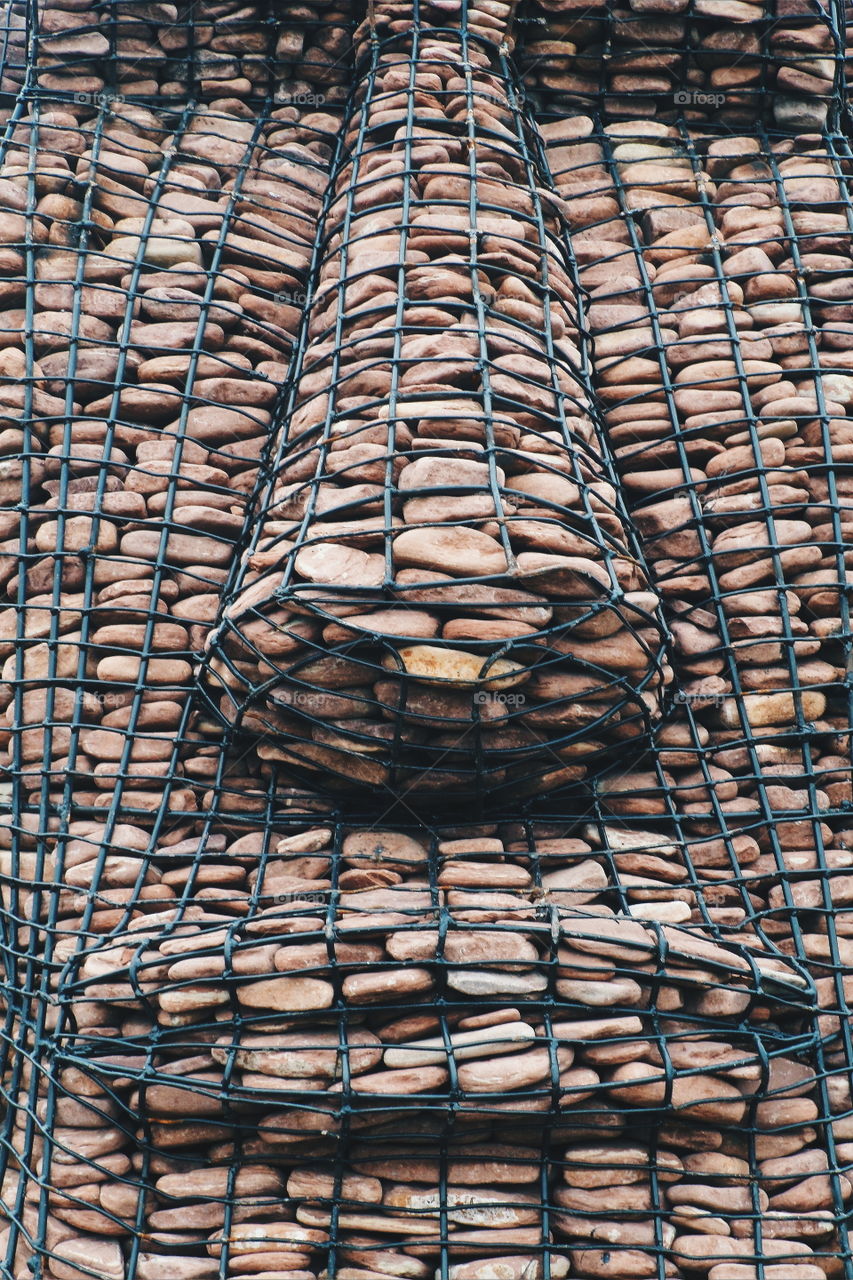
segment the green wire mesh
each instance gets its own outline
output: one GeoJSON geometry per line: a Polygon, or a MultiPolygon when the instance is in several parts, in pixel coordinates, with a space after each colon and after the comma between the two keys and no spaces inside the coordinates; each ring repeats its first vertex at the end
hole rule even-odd
{"type": "MultiPolygon", "coordinates": [[[[3,503],[8,810],[2,828],[3,1088],[0,1274],[10,1280],[221,1280],[237,1276],[530,1280],[535,1276],[811,1280],[853,1275],[847,1229],[851,1158],[848,938],[850,810],[845,424],[850,151],[837,135],[733,134],[697,126],[695,102],[671,122],[661,113],[542,116],[540,138],[503,55],[480,56],[487,29],[415,37],[470,56],[459,137],[471,139],[468,109],[494,108],[482,136],[540,187],[533,242],[568,264],[578,360],[559,366],[583,385],[619,517],[662,600],[674,672],[662,720],[627,752],[611,744],[538,798],[497,796],[476,816],[441,793],[412,802],[381,784],[331,804],[324,771],[294,766],[267,708],[222,708],[222,669],[200,655],[240,589],[242,548],[256,549],[287,454],[277,430],[293,418],[315,330],[319,273],[352,235],[361,166],[387,153],[388,136],[364,131],[377,80],[349,104],[347,134],[333,102],[280,102],[274,89],[194,82],[194,105],[166,110],[163,80],[104,55],[93,101],[39,79],[11,105],[5,148],[3,503]]],[[[402,70],[403,117],[420,129],[405,31],[412,13],[385,7],[359,37],[367,66],[402,70]]],[[[7,75],[26,64],[10,15],[7,75]]],[[[60,57],[77,70],[93,57],[80,40],[60,57]]],[[[235,20],[250,67],[252,13],[235,20]]]]}

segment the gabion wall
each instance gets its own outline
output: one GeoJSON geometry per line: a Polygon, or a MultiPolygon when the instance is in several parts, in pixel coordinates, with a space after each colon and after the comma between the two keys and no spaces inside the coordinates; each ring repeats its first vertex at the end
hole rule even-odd
{"type": "Polygon", "coordinates": [[[6,119],[0,171],[2,662],[3,1117],[0,1121],[0,1274],[8,1280],[373,1280],[385,1276],[448,1280],[829,1280],[853,1275],[847,1224],[853,1162],[848,924],[852,851],[847,563],[851,219],[841,14],[815,6],[698,0],[620,10],[561,4],[376,4],[370,7],[123,4],[5,10],[2,76],[6,119]]]}

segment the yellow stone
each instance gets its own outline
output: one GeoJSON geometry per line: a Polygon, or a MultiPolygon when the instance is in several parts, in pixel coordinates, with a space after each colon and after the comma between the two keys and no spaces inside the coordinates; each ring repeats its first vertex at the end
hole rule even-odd
{"type": "Polygon", "coordinates": [[[407,675],[417,682],[444,681],[457,687],[496,690],[507,689],[525,682],[531,676],[531,669],[505,659],[490,661],[488,655],[473,654],[466,651],[430,645],[401,646],[396,652],[399,663],[391,653],[383,656],[383,666],[390,671],[399,671],[401,663],[407,675]]]}

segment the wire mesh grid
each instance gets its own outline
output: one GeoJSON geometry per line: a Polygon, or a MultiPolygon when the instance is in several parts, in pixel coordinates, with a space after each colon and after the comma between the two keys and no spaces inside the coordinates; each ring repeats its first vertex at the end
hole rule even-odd
{"type": "MultiPolygon", "coordinates": [[[[767,139],[757,160],[759,143],[748,139],[705,139],[707,154],[701,163],[689,133],[632,142],[628,125],[574,143],[558,140],[553,154],[579,157],[578,172],[603,175],[599,196],[578,198],[579,218],[586,219],[596,199],[634,210],[630,219],[592,221],[575,239],[588,245],[589,317],[595,331],[600,391],[625,490],[658,588],[671,610],[681,727],[668,725],[670,788],[701,821],[744,813],[744,829],[780,830],[792,848],[826,841],[820,819],[835,814],[843,821],[850,799],[847,761],[849,612],[846,595],[844,434],[850,382],[846,367],[843,286],[849,275],[848,152],[838,139],[805,139],[798,153],[786,141],[767,139]],[[685,787],[680,786],[680,768],[694,770],[685,787]],[[695,773],[695,756],[705,757],[703,771],[695,773]],[[676,199],[672,205],[654,204],[661,195],[676,199]]],[[[557,185],[572,206],[573,183],[570,172],[557,185]]]]}
{"type": "Polygon", "coordinates": [[[268,431],[300,322],[302,289],[311,262],[314,217],[337,121],[315,114],[302,125],[294,108],[276,108],[253,121],[212,109],[188,110],[172,120],[129,105],[74,115],[26,100],[8,129],[4,175],[12,208],[5,215],[22,247],[6,247],[5,372],[5,516],[3,644],[7,743],[16,785],[59,809],[158,808],[162,778],[173,775],[187,740],[185,706],[196,653],[212,621],[268,445],[268,431]]]}
{"type": "MultiPolygon", "coordinates": [[[[720,945],[705,929],[669,924],[650,907],[615,917],[611,905],[632,897],[644,855],[638,842],[615,840],[612,823],[564,837],[568,823],[532,821],[426,830],[423,824],[372,826],[278,808],[271,790],[269,813],[225,823],[213,812],[192,838],[137,860],[154,890],[142,913],[100,938],[69,915],[60,923],[47,983],[53,994],[50,1070],[24,1069],[16,1115],[34,1128],[22,1220],[26,1229],[39,1211],[54,1222],[57,1254],[105,1268],[119,1261],[128,1276],[216,1274],[222,1246],[229,1274],[239,1274],[247,1250],[304,1253],[299,1269],[341,1271],[397,1240],[401,1254],[441,1269],[507,1255],[561,1275],[617,1232],[608,1248],[641,1275],[672,1275],[672,1251],[697,1249],[685,1226],[708,1190],[697,1174],[741,1185],[750,1141],[755,1140],[769,1180],[748,1197],[732,1190],[726,1212],[740,1220],[743,1256],[775,1252],[751,1241],[754,1219],[769,1208],[788,1232],[778,1256],[797,1257],[783,1195],[791,1180],[771,1165],[782,1153],[818,1152],[813,988],[801,965],[758,948],[720,945]],[[611,1183],[626,1168],[623,1202],[596,1196],[603,1161],[611,1183]],[[681,1191],[651,1192],[659,1143],[662,1184],[679,1183],[681,1191]],[[541,1246],[554,1240],[550,1265],[541,1246]]],[[[834,1251],[836,1223],[824,1212],[817,1235],[834,1251]]],[[[683,888],[670,882],[656,904],[683,902],[683,888]]],[[[9,1174],[4,1199],[19,1188],[9,1174]]]]}
{"type": "MultiPolygon", "coordinates": [[[[168,559],[172,538],[197,524],[174,519],[183,472],[170,461],[165,500],[156,456],[139,450],[166,437],[206,444],[212,414],[190,418],[196,407],[234,409],[221,389],[175,380],[170,416],[140,423],[139,399],[123,404],[137,343],[82,331],[83,297],[75,305],[77,360],[92,341],[124,353],[124,376],[57,360],[45,401],[31,363],[52,356],[53,318],[39,327],[42,276],[11,282],[9,305],[29,298],[8,326],[29,366],[10,358],[10,380],[31,372],[9,419],[37,421],[8,478],[9,533],[16,531],[22,485],[57,479],[56,524],[84,515],[85,546],[43,534],[39,509],[25,556],[9,546],[13,641],[32,616],[23,654],[44,642],[48,657],[13,673],[20,718],[10,728],[11,758],[28,772],[24,742],[59,748],[49,771],[16,788],[3,859],[5,1048],[2,1205],[10,1220],[0,1271],[13,1279],[188,1280],[251,1274],[446,1277],[620,1276],[805,1280],[853,1274],[845,1228],[851,1155],[846,931],[849,707],[837,653],[849,648],[843,601],[844,467],[840,370],[829,398],[785,409],[803,434],[817,420],[820,456],[794,457],[808,496],[778,495],[780,462],[762,453],[761,373],[733,355],[739,407],[723,406],[755,459],[733,473],[758,478],[759,518],[774,535],[764,503],[821,510],[823,559],[810,583],[770,537],[771,577],[736,589],[719,583],[713,525],[678,397],[680,363],[659,362],[671,441],[693,515],[670,532],[699,531],[700,550],[656,546],[668,531],[641,523],[654,501],[628,484],[620,412],[657,396],[645,365],[617,376],[633,351],[607,350],[607,337],[639,319],[594,311],[615,301],[616,264],[633,264],[636,300],[665,331],[658,267],[636,193],[682,199],[715,221],[721,183],[703,167],[707,144],[681,129],[673,147],[697,180],[673,191],[626,173],[617,138],[594,122],[578,146],[601,145],[629,239],[603,253],[578,225],[571,240],[597,348],[578,368],[595,381],[656,583],[672,611],[690,575],[699,629],[723,628],[708,650],[675,644],[676,693],[651,755],[565,798],[502,807],[480,828],[376,810],[375,796],[341,814],[307,791],[251,736],[230,735],[225,753],[212,707],[198,715],[184,670],[146,699],[142,680],[101,664],[89,611],[118,600],[108,626],[142,618],[145,637],[100,636],[109,656],[190,658],[203,641],[246,524],[231,476],[190,475],[193,489],[232,500],[240,526],[200,526],[207,541],[230,543],[223,564],[168,559]],[[160,530],[167,556],[99,545],[99,524],[135,523],[135,505],[107,513],[110,477],[131,472],[158,479],[144,526],[160,530]],[[744,672],[765,666],[788,672],[786,713],[816,688],[828,698],[819,714],[763,724],[723,715],[726,705],[752,709],[744,672]],[[183,594],[211,597],[188,646],[155,649],[157,602],[184,627],[183,594]],[[780,630],[732,636],[725,601],[746,596],[775,616],[762,591],[779,601],[780,630]],[[755,664],[733,657],[722,673],[695,670],[726,638],[779,646],[755,664]],[[169,738],[171,775],[131,753],[157,735],[169,738]],[[105,417],[128,461],[73,426],[105,417]],[[58,476],[38,469],[53,420],[61,422],[58,476]],[[793,620],[833,620],[814,657],[793,620]],[[109,708],[114,742],[82,740],[90,716],[109,708]],[[72,713],[39,720],[52,692],[71,691],[72,713]],[[181,719],[160,724],[144,706],[175,701],[181,719]],[[98,574],[120,572],[123,586],[98,599],[98,574]],[[71,489],[81,455],[96,488],[71,489]],[[97,494],[80,513],[69,503],[75,492],[97,494]],[[46,602],[22,597],[39,578],[46,602]],[[170,432],[176,404],[185,426],[170,432]]],[[[844,267],[803,259],[842,242],[840,223],[800,224],[782,151],[770,165],[794,272],[844,280],[844,267]]],[[[50,197],[79,118],[39,120],[37,151],[25,103],[9,129],[13,150],[25,138],[33,193],[50,197]]],[[[808,339],[805,364],[781,365],[799,385],[843,331],[844,297],[809,288],[796,295],[808,339]]],[[[121,277],[94,278],[99,293],[142,294],[150,241],[199,242],[195,235],[149,224],[117,230],[139,239],[121,277]]],[[[57,281],[79,293],[112,247],[92,213],[110,187],[98,180],[82,227],[92,237],[57,281]]],[[[227,165],[232,113],[212,106],[186,163],[227,165]]],[[[229,271],[224,254],[218,271],[196,271],[192,360],[223,348],[196,335],[229,271]]],[[[280,303],[263,262],[225,234],[242,294],[280,303]]],[[[803,150],[829,156],[834,195],[819,202],[847,217],[846,150],[838,140],[811,138],[803,150]]],[[[687,279],[721,282],[734,245],[696,247],[685,232],[687,279]]],[[[554,154],[575,124],[545,126],[548,158],[568,225],[580,208],[554,154]]],[[[169,174],[186,160],[192,112],[161,128],[169,174]]],[[[242,141],[246,184],[256,157],[279,149],[266,115],[242,141]]],[[[73,222],[31,198],[27,224],[73,222]]],[[[135,108],[131,133],[161,145],[156,123],[135,108]]],[[[266,428],[238,435],[241,473],[259,465],[249,445],[266,428]]],[[[736,207],[758,179],[727,171],[736,207]]],[[[730,347],[742,306],[729,297],[723,339],[730,347]]],[[[25,237],[28,271],[47,256],[33,231],[25,237]]],[[[255,475],[244,484],[264,512],[269,489],[255,475]]],[[[328,145],[332,124],[288,143],[328,145]]],[[[107,138],[120,103],[95,116],[107,138]]],[[[567,169],[589,165],[591,152],[573,151],[567,169]]],[[[266,335],[277,323],[255,303],[266,335]]],[[[541,182],[543,153],[528,131],[541,182]]],[[[253,366],[272,355],[244,346],[253,366]]],[[[631,155],[648,177],[653,157],[631,155]]]]}
{"type": "MultiPolygon", "coordinates": [[[[685,126],[656,130],[643,121],[607,126],[576,120],[547,126],[559,193],[567,200],[595,341],[597,382],[626,495],[657,587],[673,616],[676,713],[665,728],[655,769],[616,779],[599,783],[607,807],[624,814],[673,811],[718,923],[736,934],[753,931],[810,960],[817,984],[821,1032],[832,1042],[819,1055],[828,1065],[827,1098],[845,1095],[850,1060],[844,876],[849,857],[849,617],[846,590],[845,420],[850,390],[844,321],[845,281],[850,279],[849,148],[837,137],[699,135],[685,126]]],[[[830,1159],[840,1139],[829,1135],[830,1159]]]]}
{"type": "MultiPolygon", "coordinates": [[[[150,897],[151,874],[127,870],[149,840],[179,842],[203,792],[211,748],[190,725],[192,660],[215,616],[221,587],[267,445],[267,428],[301,317],[300,288],[311,256],[314,208],[339,121],[270,103],[256,118],[240,118],[227,103],[165,116],[123,103],[67,105],[24,94],[9,119],[4,146],[3,590],[4,749],[12,782],[3,824],[4,1090],[11,1103],[42,1070],[51,1050],[53,954],[77,927],[82,939],[108,931],[150,897]],[[74,920],[63,930],[64,909],[73,903],[74,920]]],[[[37,1147],[42,1119],[34,1112],[12,1143],[26,1164],[37,1147]]],[[[39,1227],[42,1246],[54,1242],[50,1219],[39,1227]]]]}
{"type": "Polygon", "coordinates": [[[600,110],[608,120],[645,118],[670,122],[677,119],[739,127],[760,121],[791,132],[837,127],[840,96],[844,86],[845,12],[841,3],[812,0],[787,0],[773,5],[747,0],[648,0],[621,7],[606,2],[555,4],[547,0],[521,8],[517,56],[525,84],[538,109],[600,110]]]}
{"type": "Polygon", "coordinates": [[[165,0],[106,0],[102,3],[44,4],[31,0],[26,4],[8,4],[5,9],[6,78],[2,87],[13,93],[22,81],[56,99],[93,105],[130,101],[163,106],[228,98],[258,107],[273,96],[279,104],[310,110],[347,98],[352,26],[350,7],[323,0],[307,4],[284,0],[274,4],[216,3],[210,0],[178,5],[165,0]]]}

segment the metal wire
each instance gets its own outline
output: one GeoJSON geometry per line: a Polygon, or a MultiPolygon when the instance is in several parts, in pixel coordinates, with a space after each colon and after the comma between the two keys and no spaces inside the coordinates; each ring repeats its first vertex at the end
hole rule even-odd
{"type": "MultiPolygon", "coordinates": [[[[584,1186],[583,1169],[607,1156],[610,1177],[658,1125],[669,1170],[679,1168],[677,1152],[706,1149],[708,1126],[735,1150],[741,1120],[774,1093],[773,1071],[787,1078],[814,1050],[810,983],[799,965],[753,949],[713,946],[700,932],[635,912],[635,923],[613,916],[611,906],[628,888],[625,854],[535,822],[437,830],[341,823],[333,814],[303,817],[276,809],[272,791],[270,812],[245,821],[240,835],[212,813],[197,838],[148,858],[161,894],[144,915],[49,966],[56,1007],[49,1077],[35,1067],[24,1114],[33,1115],[42,1212],[103,1236],[147,1242],[126,1273],[146,1277],[151,1252],[172,1262],[209,1255],[208,1237],[228,1206],[261,1237],[267,1221],[283,1222],[282,1182],[297,1223],[317,1229],[332,1199],[339,1217],[334,1233],[317,1238],[313,1267],[343,1268],[350,1253],[402,1232],[407,1257],[422,1230],[427,1254],[445,1273],[467,1255],[463,1230],[483,1227],[470,1241],[475,1257],[511,1251],[540,1261],[549,1236],[542,1214],[553,1214],[555,1259],[595,1245],[597,1225],[650,1221],[638,1208],[574,1203],[563,1184],[584,1186]],[[61,1195],[67,1165],[125,1190],[125,1213],[111,1209],[122,1197],[61,1195]],[[732,999],[730,1018],[702,1007],[711,994],[732,999]],[[386,1188],[424,1200],[376,1199],[375,1175],[386,1188]],[[492,1232],[503,1220],[526,1229],[509,1238],[492,1232]],[[530,1187],[543,1152],[549,1152],[544,1183],[530,1187]],[[86,1130],[105,1145],[100,1153],[85,1146],[86,1130]],[[267,1198],[251,1193],[253,1176],[267,1187],[267,1198]],[[436,1138],[445,1172],[437,1186],[436,1138]],[[136,1169],[112,1156],[136,1154],[136,1169]],[[693,1108],[703,1125],[689,1133],[693,1108]]],[[[642,1251],[651,1275],[664,1275],[672,1205],[662,1196],[656,1215],[661,1244],[642,1251]]],[[[232,1225],[223,1238],[236,1250],[241,1236],[232,1225]]],[[[302,1227],[269,1228],[279,1240],[302,1227]]]]}
{"type": "MultiPolygon", "coordinates": [[[[596,332],[597,368],[620,471],[659,589],[682,622],[674,653],[678,718],[666,728],[670,743],[650,773],[616,780],[615,812],[636,812],[630,796],[639,780],[648,808],[675,816],[709,905],[713,880],[724,895],[709,912],[723,930],[778,940],[787,952],[820,960],[814,971],[822,1007],[823,1114],[842,1110],[850,1061],[849,1020],[829,1012],[844,1010],[843,875],[849,807],[849,758],[842,726],[849,723],[849,615],[845,589],[843,428],[844,363],[842,315],[822,281],[844,279],[849,230],[848,148],[838,137],[805,138],[800,146],[778,134],[739,139],[673,128],[653,140],[656,155],[642,155],[642,126],[588,130],[570,166],[569,146],[556,153],[566,167],[555,183],[570,205],[577,197],[583,239],[604,241],[613,257],[608,274],[589,268],[589,314],[596,332]],[[773,256],[748,262],[752,272],[786,270],[777,317],[749,288],[748,267],[735,271],[727,263],[751,244],[773,256]],[[752,581],[732,581],[739,561],[719,556],[717,538],[756,518],[762,523],[740,565],[760,564],[752,581]],[[731,399],[715,405],[707,383],[710,359],[729,360],[731,399]],[[647,197],[669,180],[683,228],[667,235],[665,217],[647,197]],[[611,240],[604,202],[600,222],[587,215],[589,188],[629,214],[611,240]],[[732,235],[719,214],[777,207],[779,216],[744,222],[745,236],[732,235]],[[744,336],[764,334],[779,345],[746,363],[744,336]],[[762,718],[762,687],[782,698],[784,715],[762,718]],[[742,619],[775,613],[779,623],[750,633],[742,619]],[[759,371],[780,387],[780,414],[762,389],[759,371]],[[785,457],[765,452],[776,421],[785,457]],[[621,361],[634,360],[634,381],[612,376],[621,361]],[[797,542],[816,566],[792,567],[797,542]],[[710,465],[733,443],[730,465],[710,465]]],[[[830,1172],[826,1204],[840,1206],[846,1195],[834,1133],[826,1133],[830,1172]]],[[[613,783],[600,784],[605,815],[614,808],[613,783]]]]}
{"type": "MultiPolygon", "coordinates": [[[[414,50],[455,56],[466,189],[457,206],[481,233],[462,256],[482,390],[491,497],[499,497],[500,405],[486,291],[495,281],[485,220],[505,207],[473,187],[478,149],[496,166],[513,160],[534,212],[515,214],[550,277],[532,291],[545,316],[557,295],[575,330],[571,359],[545,324],[547,387],[572,420],[560,374],[581,385],[594,435],[576,450],[595,470],[574,475],[597,546],[636,546],[620,497],[594,507],[594,485],[619,474],[676,638],[668,713],[643,756],[592,756],[594,778],[535,799],[494,797],[477,824],[469,811],[451,822],[444,792],[418,801],[374,787],[338,806],[302,787],[273,702],[243,708],[223,735],[219,700],[225,672],[256,678],[244,651],[228,650],[229,614],[201,697],[191,667],[224,595],[232,603],[246,582],[234,551],[262,556],[280,486],[294,460],[307,379],[331,372],[326,436],[352,412],[341,392],[353,307],[329,309],[364,277],[353,261],[365,217],[404,208],[390,268],[393,298],[367,314],[391,375],[388,423],[401,430],[406,263],[419,206],[409,189],[428,103],[416,97],[418,62],[400,34],[380,41],[382,7],[364,33],[367,89],[348,116],[321,219],[311,197],[325,189],[336,121],[302,121],[272,101],[248,116],[221,104],[152,117],[116,100],[57,116],[45,91],[23,95],[10,114],[5,154],[27,192],[4,300],[9,365],[3,388],[13,464],[3,473],[8,597],[10,811],[3,829],[3,1118],[0,1122],[0,1274],[7,1280],[211,1280],[248,1274],[472,1280],[500,1277],[695,1277],[733,1261],[759,1280],[852,1276],[846,1207],[851,1193],[847,901],[849,681],[842,661],[814,685],[796,619],[839,618],[821,639],[821,659],[849,651],[845,552],[846,458],[837,435],[839,382],[815,377],[815,406],[791,413],[801,438],[783,465],[761,452],[764,419],[728,263],[734,246],[717,232],[723,178],[740,205],[753,179],[707,172],[708,138],[685,123],[662,137],[702,246],[682,281],[720,286],[720,299],[691,306],[693,318],[718,310],[736,398],[714,429],[744,436],[736,468],[708,477],[708,427],[686,423],[682,395],[708,378],[680,379],[667,289],[643,196],[657,159],[618,151],[635,140],[594,121],[569,158],[561,120],[537,134],[509,65],[500,55],[484,68],[480,38],[418,32],[414,50]],[[216,185],[196,197],[219,211],[190,273],[193,298],[150,298],[151,255],[200,244],[196,235],[157,224],[180,172],[216,185]],[[388,154],[388,134],[372,115],[388,68],[402,77],[401,195],[378,202],[371,165],[388,154]],[[127,395],[174,354],[138,330],[175,302],[190,309],[186,367],[148,400],[127,395]],[[715,539],[745,514],[762,522],[769,578],[735,590],[715,539]],[[821,512],[819,580],[795,581],[780,523],[804,508],[821,512]],[[779,666],[796,718],[777,726],[752,723],[746,673],[779,666]],[[680,471],[664,491],[686,497],[685,515],[654,525],[655,495],[634,483],[637,456],[680,471]],[[731,602],[767,591],[778,605],[779,634],[737,635],[731,602]],[[129,198],[143,223],[128,229],[121,274],[103,276],[118,233],[96,215],[129,198]],[[237,522],[181,515],[184,484],[237,522]],[[713,507],[736,475],[758,495],[753,509],[713,507]],[[79,210],[47,202],[68,156],[79,210]],[[268,220],[288,195],[309,238],[268,220]],[[658,403],[654,440],[622,414],[658,403]],[[235,442],[201,435],[224,404],[235,442]],[[221,359],[240,367],[240,402],[229,395],[221,359]],[[212,339],[238,306],[244,310],[227,346],[212,339]],[[697,651],[678,604],[712,640],[697,651]],[[640,315],[606,314],[627,288],[640,315]],[[778,493],[789,464],[807,497],[778,493]],[[281,269],[297,238],[307,245],[297,272],[281,269]],[[150,719],[151,701],[178,706],[168,723],[150,719]],[[150,587],[113,595],[116,572],[150,587]],[[148,697],[163,654],[189,668],[170,669],[148,697]],[[757,643],[779,647],[758,664],[745,661],[757,643]],[[828,700],[818,717],[803,702],[817,688],[828,700]],[[111,353],[107,374],[88,362],[93,348],[111,353]],[[630,325],[640,326],[640,345],[618,350],[630,325]],[[639,381],[623,385],[615,376],[628,358],[639,381]],[[106,312],[109,334],[84,326],[106,312]],[[270,419],[291,429],[270,441],[270,419]]],[[[844,332],[843,268],[815,260],[850,230],[803,220],[815,197],[793,197],[785,137],[761,133],[762,184],[780,210],[779,238],[799,309],[792,378],[827,370],[827,335],[844,332]]],[[[850,226],[847,145],[826,135],[803,144],[829,166],[829,210],[850,226]]],[[[386,458],[380,484],[384,546],[394,513],[393,462],[386,458]]],[[[512,340],[529,343],[542,328],[515,320],[512,340]]]]}
{"type": "MultiPolygon", "coordinates": [[[[349,7],[327,3],[306,5],[284,0],[271,5],[242,5],[238,3],[149,4],[133,0],[111,0],[103,5],[78,4],[70,10],[25,11],[25,6],[9,5],[7,47],[23,44],[18,34],[23,26],[29,43],[27,64],[34,84],[57,101],[107,104],[128,101],[163,107],[194,101],[238,100],[255,109],[274,96],[278,103],[310,111],[346,99],[352,23],[349,7]]],[[[7,60],[9,86],[14,93],[19,56],[17,51],[7,60]]]]}
{"type": "Polygon", "coordinates": [[[644,120],[670,123],[682,118],[692,125],[720,124],[737,129],[759,122],[794,133],[839,126],[845,87],[845,19],[841,0],[808,0],[778,8],[760,3],[717,4],[702,0],[618,8],[603,3],[565,7],[531,0],[521,11],[517,58],[528,91],[538,110],[595,110],[606,120],[644,120]]]}

